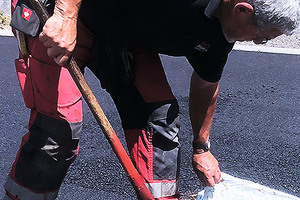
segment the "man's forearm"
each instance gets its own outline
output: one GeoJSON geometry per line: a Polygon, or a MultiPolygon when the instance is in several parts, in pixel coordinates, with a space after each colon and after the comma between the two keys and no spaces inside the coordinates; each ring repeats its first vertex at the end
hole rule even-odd
{"type": "Polygon", "coordinates": [[[201,148],[197,148],[197,144],[202,144],[208,141],[209,137],[210,129],[212,124],[217,98],[218,93],[219,85],[218,83],[210,83],[200,78],[197,74],[193,73],[191,81],[190,94],[190,116],[193,130],[194,138],[193,142],[196,143],[196,147],[193,149],[192,164],[194,171],[198,177],[201,182],[206,186],[212,187],[220,181],[221,174],[220,170],[218,166],[218,162],[211,153],[211,152],[201,148]]]}
{"type": "Polygon", "coordinates": [[[191,81],[190,94],[190,100],[189,104],[190,116],[193,130],[194,138],[193,142],[200,143],[204,143],[208,141],[209,137],[210,130],[212,123],[216,105],[219,86],[219,83],[209,83],[200,78],[197,74],[193,73],[191,81]]]}

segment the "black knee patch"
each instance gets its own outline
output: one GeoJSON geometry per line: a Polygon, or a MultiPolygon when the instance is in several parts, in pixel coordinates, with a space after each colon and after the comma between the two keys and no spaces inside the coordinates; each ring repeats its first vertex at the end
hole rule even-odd
{"type": "Polygon", "coordinates": [[[16,165],[15,178],[24,186],[37,191],[46,191],[57,190],[60,186],[69,166],[75,158],[79,139],[79,133],[81,130],[81,123],[70,123],[66,121],[52,118],[39,113],[33,125],[30,129],[30,133],[28,141],[22,146],[16,165]]]}

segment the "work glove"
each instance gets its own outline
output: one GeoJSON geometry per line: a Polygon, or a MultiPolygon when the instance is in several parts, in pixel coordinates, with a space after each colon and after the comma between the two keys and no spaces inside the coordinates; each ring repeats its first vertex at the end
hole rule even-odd
{"type": "Polygon", "coordinates": [[[194,150],[192,160],[192,164],[194,171],[204,186],[211,187],[220,182],[221,173],[218,165],[218,161],[215,158],[211,153],[210,151],[202,152],[200,153],[196,151],[198,150],[194,150]]]}
{"type": "Polygon", "coordinates": [[[53,57],[56,63],[62,66],[69,60],[71,54],[74,49],[76,44],[77,30],[77,20],[75,17],[74,19],[62,16],[63,15],[53,14],[47,21],[39,37],[40,41],[43,42],[44,46],[47,47],[47,54],[51,57],[53,57]]]}

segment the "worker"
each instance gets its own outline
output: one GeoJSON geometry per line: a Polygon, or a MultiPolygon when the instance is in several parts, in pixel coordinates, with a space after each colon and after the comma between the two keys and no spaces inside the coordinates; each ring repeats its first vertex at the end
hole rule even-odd
{"type": "Polygon", "coordinates": [[[140,174],[144,177],[147,186],[155,199],[179,199],[178,187],[180,163],[179,122],[179,107],[166,78],[159,53],[174,56],[185,56],[194,70],[191,78],[189,107],[193,133],[192,152],[192,168],[204,186],[213,186],[219,182],[221,174],[218,162],[211,153],[209,136],[215,110],[221,75],[229,53],[232,49],[235,41],[252,41],[258,44],[264,43],[282,34],[290,35],[299,26],[300,6],[299,1],[291,0],[274,1],[270,0],[157,0],[152,1],[140,0],[41,0],[51,14],[50,18],[43,27],[28,0],[12,0],[12,24],[15,35],[19,41],[19,57],[15,63],[25,103],[31,111],[27,134],[23,137],[20,148],[4,186],[6,199],[36,200],[43,199],[51,200],[56,198],[67,170],[78,154],[78,144],[82,126],[82,102],[81,95],[65,67],[64,67],[72,55],[82,70],[89,67],[112,98],[120,115],[131,159],[140,174]]]}

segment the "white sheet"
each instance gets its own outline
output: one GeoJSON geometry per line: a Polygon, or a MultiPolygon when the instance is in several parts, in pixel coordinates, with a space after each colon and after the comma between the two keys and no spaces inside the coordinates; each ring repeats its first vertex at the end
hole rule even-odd
{"type": "Polygon", "coordinates": [[[278,191],[258,184],[250,181],[239,179],[224,173],[222,173],[222,178],[221,182],[213,187],[208,187],[202,188],[199,192],[197,196],[197,200],[300,200],[300,198],[278,191]]]}

